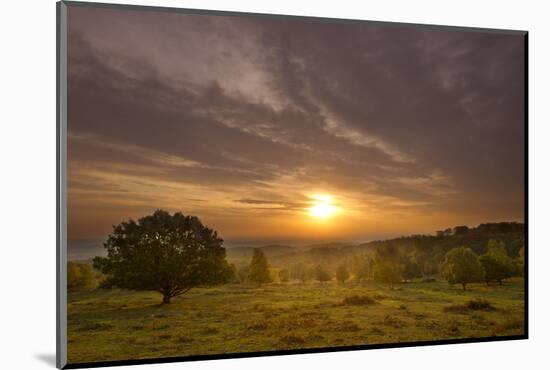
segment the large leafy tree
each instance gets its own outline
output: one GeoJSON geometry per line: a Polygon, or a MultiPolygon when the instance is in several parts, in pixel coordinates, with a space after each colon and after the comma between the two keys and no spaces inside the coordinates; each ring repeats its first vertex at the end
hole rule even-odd
{"type": "Polygon", "coordinates": [[[158,210],[151,215],[140,218],[137,222],[131,219],[114,227],[104,246],[107,251],[107,257],[95,257],[93,266],[108,276],[103,286],[116,286],[132,290],[156,291],[163,295],[163,303],[170,303],[171,298],[185,293],[194,287],[205,285],[212,285],[224,283],[230,279],[231,269],[226,260],[223,241],[215,231],[203,225],[197,217],[184,215],[179,212],[172,214],[162,210],[158,210]]]}
{"type": "Polygon", "coordinates": [[[462,247],[452,249],[446,254],[442,269],[442,276],[451,284],[461,284],[463,289],[466,290],[466,286],[468,283],[481,282],[484,278],[484,270],[476,254],[469,248],[462,247]]]}

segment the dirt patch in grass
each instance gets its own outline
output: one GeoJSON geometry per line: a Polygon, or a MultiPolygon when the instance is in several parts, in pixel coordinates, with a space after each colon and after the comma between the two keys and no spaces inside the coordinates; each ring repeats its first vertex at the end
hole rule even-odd
{"type": "Polygon", "coordinates": [[[405,326],[406,326],[406,322],[394,316],[388,315],[386,315],[383,320],[378,323],[378,324],[389,327],[396,328],[401,328],[405,326]]]}
{"type": "Polygon", "coordinates": [[[495,311],[496,309],[490,302],[484,299],[475,299],[471,300],[464,304],[456,304],[447,306],[443,308],[443,312],[456,313],[468,313],[472,311],[495,311]]]}
{"type": "Polygon", "coordinates": [[[377,301],[369,296],[365,295],[353,295],[355,296],[350,296],[345,298],[342,302],[342,306],[343,305],[366,306],[375,304],[378,302],[377,301]]]}
{"type": "Polygon", "coordinates": [[[523,319],[507,319],[505,322],[499,325],[499,328],[505,330],[516,330],[520,331],[520,330],[524,329],[524,323],[523,319]]]}
{"type": "Polygon", "coordinates": [[[284,345],[301,345],[305,344],[305,340],[301,337],[296,335],[289,334],[285,334],[279,338],[280,343],[284,345]]]}
{"type": "Polygon", "coordinates": [[[268,325],[267,322],[256,322],[258,323],[254,323],[248,326],[247,329],[253,331],[259,331],[268,329],[268,325]]]}
{"type": "Polygon", "coordinates": [[[344,321],[340,323],[335,327],[335,331],[344,332],[356,332],[362,330],[362,328],[355,323],[351,321],[344,321]]]}
{"type": "Polygon", "coordinates": [[[156,324],[150,329],[155,330],[163,330],[169,328],[169,325],[165,324],[156,324]]]}
{"type": "Polygon", "coordinates": [[[77,331],[83,331],[81,332],[88,331],[105,331],[114,328],[114,326],[110,324],[104,323],[90,323],[83,325],[78,328],[77,331]]]}
{"type": "Polygon", "coordinates": [[[185,336],[180,336],[175,339],[175,342],[178,343],[184,344],[191,343],[194,341],[193,339],[185,336]]]}
{"type": "Polygon", "coordinates": [[[435,283],[437,280],[434,278],[426,278],[420,281],[423,283],[435,283]]]}
{"type": "Polygon", "coordinates": [[[371,335],[372,334],[377,335],[385,335],[385,332],[382,330],[376,327],[375,327],[370,330],[371,335]]]}
{"type": "Polygon", "coordinates": [[[288,317],[286,318],[282,318],[278,320],[272,322],[274,327],[285,330],[290,330],[302,328],[308,329],[313,327],[317,324],[316,320],[309,318],[298,317],[292,318],[288,317]]]}
{"type": "Polygon", "coordinates": [[[202,334],[207,335],[218,334],[219,332],[219,330],[213,327],[208,327],[201,331],[202,334]]]}

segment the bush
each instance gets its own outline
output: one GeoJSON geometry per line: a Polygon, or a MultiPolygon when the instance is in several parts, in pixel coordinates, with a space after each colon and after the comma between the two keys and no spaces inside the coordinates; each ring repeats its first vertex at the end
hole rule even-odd
{"type": "Polygon", "coordinates": [[[347,305],[360,305],[362,306],[367,305],[371,305],[377,303],[374,299],[368,296],[364,295],[360,296],[356,295],[348,297],[346,297],[342,302],[342,304],[347,305]]]}
{"type": "Polygon", "coordinates": [[[283,269],[279,271],[278,274],[280,282],[288,282],[290,278],[290,274],[288,270],[287,269],[283,269]]]}
{"type": "Polygon", "coordinates": [[[336,278],[338,282],[343,283],[347,280],[348,280],[350,275],[345,265],[339,265],[336,271],[336,278]]]}
{"type": "Polygon", "coordinates": [[[445,307],[442,309],[446,312],[457,313],[467,313],[471,311],[492,311],[497,310],[491,303],[484,299],[478,299],[471,300],[464,304],[456,304],[445,307]]]}
{"type": "Polygon", "coordinates": [[[321,266],[317,266],[314,271],[315,279],[322,283],[324,283],[330,281],[332,278],[329,272],[322,267],[321,266]]]}
{"type": "Polygon", "coordinates": [[[99,284],[100,277],[98,272],[94,270],[92,266],[88,264],[82,263],[68,262],[67,271],[67,287],[69,291],[74,291],[95,289],[99,284]]]}

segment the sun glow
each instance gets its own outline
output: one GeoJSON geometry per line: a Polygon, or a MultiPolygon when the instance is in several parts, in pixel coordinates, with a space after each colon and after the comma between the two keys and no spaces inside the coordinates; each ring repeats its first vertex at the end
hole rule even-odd
{"type": "Polygon", "coordinates": [[[316,195],[312,197],[313,199],[313,205],[308,209],[311,216],[322,219],[325,219],[331,217],[337,211],[337,207],[333,204],[333,200],[331,196],[325,195],[316,195]]]}

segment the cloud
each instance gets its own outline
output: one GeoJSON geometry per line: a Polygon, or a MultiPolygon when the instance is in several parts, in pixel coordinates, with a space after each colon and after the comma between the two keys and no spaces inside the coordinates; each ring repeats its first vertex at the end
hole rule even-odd
{"type": "Polygon", "coordinates": [[[315,190],[333,192],[348,208],[373,214],[409,212],[450,214],[471,220],[496,216],[519,219],[523,213],[524,132],[523,127],[523,41],[520,36],[478,32],[465,32],[375,25],[367,23],[329,23],[321,21],[192,15],[79,7],[70,9],[68,87],[70,204],[85,209],[90,199],[117,206],[116,216],[144,210],[149,205],[188,209],[219,221],[224,213],[230,215],[283,210],[299,214],[307,205],[307,194],[315,190]]]}

